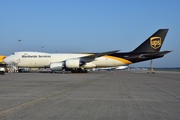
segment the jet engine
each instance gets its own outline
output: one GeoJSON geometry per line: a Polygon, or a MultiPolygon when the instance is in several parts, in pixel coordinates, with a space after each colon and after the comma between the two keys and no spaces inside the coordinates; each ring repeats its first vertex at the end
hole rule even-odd
{"type": "Polygon", "coordinates": [[[50,65],[50,69],[53,71],[59,71],[63,70],[63,66],[64,68],[63,64],[65,63],[61,62],[57,62],[59,63],[51,63],[50,65]]]}
{"type": "Polygon", "coordinates": [[[65,65],[67,68],[81,68],[79,67],[83,65],[83,64],[80,60],[80,58],[72,58],[74,59],[70,59],[66,60],[65,65]]]}

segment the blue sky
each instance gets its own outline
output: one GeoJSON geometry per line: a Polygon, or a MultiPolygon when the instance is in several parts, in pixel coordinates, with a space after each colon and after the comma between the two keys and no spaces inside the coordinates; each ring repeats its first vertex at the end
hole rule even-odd
{"type": "MultiPolygon", "coordinates": [[[[130,51],[134,49],[158,29],[163,28],[170,28],[161,50],[174,50],[161,59],[154,60],[154,66],[159,67],[180,67],[180,1],[178,0],[127,0],[0,0],[0,44],[1,42],[0,50],[0,54],[5,55],[9,55],[13,52],[18,51],[18,41],[20,38],[20,51],[42,51],[42,47],[43,46],[43,51],[51,53],[54,52],[101,52],[115,50],[120,50],[124,52],[130,51]]],[[[131,65],[132,66],[149,66],[150,61],[131,65]]]]}

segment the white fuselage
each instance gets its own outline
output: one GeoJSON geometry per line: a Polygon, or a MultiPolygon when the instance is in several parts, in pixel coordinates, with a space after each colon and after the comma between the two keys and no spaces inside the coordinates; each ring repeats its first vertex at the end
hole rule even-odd
{"type": "MultiPolygon", "coordinates": [[[[4,62],[8,64],[15,63],[16,63],[18,67],[23,67],[36,68],[40,68],[49,67],[51,63],[62,62],[66,61],[66,60],[75,58],[79,58],[90,55],[92,54],[78,53],[60,53],[62,54],[55,53],[49,54],[51,53],[35,52],[16,52],[14,53],[8,57],[4,59],[4,62]]],[[[87,68],[104,67],[108,67],[119,66],[128,64],[128,62],[123,59],[119,58],[114,58],[116,59],[109,57],[111,56],[103,56],[101,57],[95,58],[95,59],[89,62],[88,62],[83,66],[81,67],[87,68]]]]}

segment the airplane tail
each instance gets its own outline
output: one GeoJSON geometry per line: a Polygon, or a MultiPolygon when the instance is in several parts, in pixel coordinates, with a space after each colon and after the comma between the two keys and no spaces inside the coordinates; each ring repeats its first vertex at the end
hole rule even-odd
{"type": "Polygon", "coordinates": [[[133,53],[146,52],[159,52],[159,50],[160,50],[164,40],[168,31],[168,29],[160,29],[157,31],[145,41],[134,50],[132,51],[133,53]]]}

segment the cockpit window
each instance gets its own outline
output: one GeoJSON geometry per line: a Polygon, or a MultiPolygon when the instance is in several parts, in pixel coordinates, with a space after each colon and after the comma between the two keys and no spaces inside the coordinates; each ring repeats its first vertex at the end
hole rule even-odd
{"type": "Polygon", "coordinates": [[[13,56],[15,53],[12,53],[13,56]]]}

